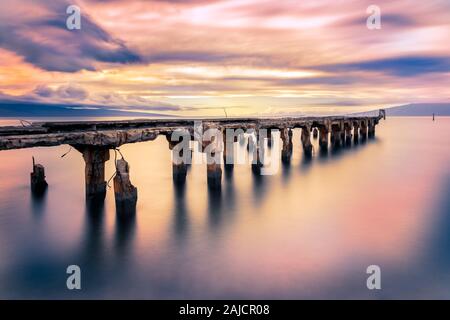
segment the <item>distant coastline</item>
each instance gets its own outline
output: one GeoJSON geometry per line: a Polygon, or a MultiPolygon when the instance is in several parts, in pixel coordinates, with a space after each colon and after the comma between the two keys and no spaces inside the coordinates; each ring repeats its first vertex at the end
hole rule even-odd
{"type": "MultiPolygon", "coordinates": [[[[0,100],[0,118],[70,118],[113,117],[124,117],[128,118],[133,117],[140,118],[144,117],[153,118],[180,118],[177,115],[151,112],[131,110],[122,110],[117,107],[105,108],[105,106],[76,105],[52,104],[48,104],[37,102],[29,102],[0,100]]],[[[428,104],[410,104],[385,108],[387,117],[431,117],[434,113],[436,117],[450,116],[450,103],[432,103],[428,104]]]]}
{"type": "Polygon", "coordinates": [[[51,118],[60,117],[76,117],[80,118],[89,117],[153,117],[168,118],[166,117],[176,118],[177,116],[151,112],[127,111],[110,108],[107,109],[99,106],[75,105],[47,104],[36,102],[6,101],[0,101],[0,118],[28,118],[47,117],[51,118]]]}

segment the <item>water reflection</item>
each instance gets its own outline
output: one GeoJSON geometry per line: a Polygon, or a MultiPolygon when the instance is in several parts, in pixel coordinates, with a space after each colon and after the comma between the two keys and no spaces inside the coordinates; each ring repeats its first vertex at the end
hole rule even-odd
{"type": "Polygon", "coordinates": [[[208,211],[209,225],[213,231],[221,226],[223,218],[223,213],[224,209],[222,205],[222,188],[208,188],[208,211]]]}
{"type": "Polygon", "coordinates": [[[173,200],[174,232],[176,236],[176,239],[182,240],[186,238],[188,232],[189,222],[189,214],[186,205],[186,183],[179,183],[173,182],[173,193],[174,195],[173,200]]]}
{"type": "Polygon", "coordinates": [[[39,193],[33,192],[32,191],[30,195],[31,199],[31,213],[32,211],[34,217],[39,218],[40,218],[45,214],[47,207],[46,205],[47,201],[47,192],[48,188],[46,188],[43,192],[39,193]]]}
{"type": "Polygon", "coordinates": [[[80,251],[80,255],[82,256],[84,261],[94,261],[98,258],[101,262],[104,249],[104,214],[105,216],[104,200],[101,198],[94,198],[86,200],[85,209],[85,232],[84,237],[83,246],[80,251]]]}
{"type": "MultiPolygon", "coordinates": [[[[365,288],[365,266],[375,263],[382,266],[386,287],[382,290],[387,297],[402,298],[413,292],[422,297],[448,297],[449,251],[450,206],[449,149],[442,146],[450,144],[450,119],[444,126],[444,119],[431,126],[421,120],[390,120],[379,127],[376,139],[344,146],[337,152],[320,153],[317,139],[311,140],[316,151],[310,160],[304,158],[298,130],[294,133],[292,157],[289,162],[280,162],[280,172],[273,176],[254,175],[249,164],[224,168],[221,190],[207,189],[206,166],[191,166],[185,184],[173,184],[170,156],[165,140],[124,146],[124,151],[133,163],[132,180],[139,190],[138,211],[135,215],[123,216],[115,214],[114,193],[109,190],[105,201],[84,203],[83,182],[84,163],[80,157],[66,157],[63,164],[59,159],[60,150],[40,148],[32,150],[45,164],[52,181],[47,193],[34,199],[29,191],[29,167],[27,149],[2,153],[0,191],[0,297],[75,297],[65,289],[65,268],[71,264],[80,265],[83,271],[83,290],[77,297],[112,298],[228,298],[238,296],[244,298],[321,298],[332,297],[378,298],[365,288]],[[382,174],[376,167],[383,163],[382,174]]],[[[115,172],[111,160],[107,165],[106,177],[115,172]]],[[[246,153],[242,138],[236,145],[246,153]]]]}

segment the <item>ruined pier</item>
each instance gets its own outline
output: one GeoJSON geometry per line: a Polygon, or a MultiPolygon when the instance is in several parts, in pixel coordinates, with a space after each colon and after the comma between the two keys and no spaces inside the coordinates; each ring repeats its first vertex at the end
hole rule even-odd
{"type": "MultiPolygon", "coordinates": [[[[208,186],[213,189],[220,189],[222,177],[222,163],[227,171],[233,168],[232,160],[234,156],[234,144],[243,141],[245,132],[247,136],[248,150],[255,155],[251,170],[258,175],[263,165],[264,141],[271,147],[273,143],[274,132],[279,131],[281,140],[281,158],[284,164],[290,161],[293,148],[292,131],[297,128],[301,129],[301,143],[305,158],[311,158],[314,152],[311,138],[318,138],[320,153],[327,153],[329,148],[336,149],[375,137],[375,127],[385,116],[384,110],[380,110],[377,116],[342,116],[308,117],[257,118],[177,119],[150,119],[107,121],[33,122],[30,126],[12,127],[0,127],[0,150],[6,150],[47,146],[70,145],[80,153],[85,163],[85,190],[87,199],[105,197],[107,185],[105,177],[105,162],[110,159],[110,152],[125,144],[156,140],[159,135],[166,136],[168,143],[168,148],[179,157],[173,156],[173,183],[185,183],[188,163],[192,157],[192,151],[176,147],[183,142],[200,141],[199,145],[200,151],[207,154],[207,176],[208,186]],[[218,134],[202,135],[212,129],[218,134]]],[[[125,159],[116,160],[117,173],[114,182],[116,205],[122,211],[132,211],[127,208],[136,205],[137,189],[130,183],[130,168],[125,159]]],[[[39,166],[39,171],[43,175],[44,166],[39,166]]]]}

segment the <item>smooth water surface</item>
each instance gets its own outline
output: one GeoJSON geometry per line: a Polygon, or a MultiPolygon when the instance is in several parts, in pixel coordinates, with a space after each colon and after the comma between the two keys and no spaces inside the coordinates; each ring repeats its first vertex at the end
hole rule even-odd
{"type": "MultiPolygon", "coordinates": [[[[249,165],[237,165],[232,173],[224,173],[221,194],[208,191],[205,165],[191,165],[184,188],[173,186],[171,157],[165,137],[153,141],[122,146],[121,150],[131,167],[131,181],[138,189],[137,216],[122,220],[116,218],[113,189],[109,189],[104,207],[87,209],[84,198],[84,163],[80,154],[74,149],[62,158],[69,146],[0,151],[0,298],[301,298],[450,298],[450,118],[438,118],[434,123],[428,118],[389,118],[380,122],[375,139],[324,157],[316,156],[310,162],[303,160],[299,129],[294,132],[294,155],[290,166],[281,166],[277,175],[258,177],[253,175],[249,165]],[[31,196],[29,184],[32,156],[45,166],[49,188],[42,198],[31,196]],[[73,264],[80,265],[82,272],[82,291],[66,290],[66,267],[73,264]],[[366,268],[374,263],[382,269],[382,291],[369,291],[366,286],[366,268]]],[[[107,178],[114,173],[114,151],[107,163],[107,178]]]]}

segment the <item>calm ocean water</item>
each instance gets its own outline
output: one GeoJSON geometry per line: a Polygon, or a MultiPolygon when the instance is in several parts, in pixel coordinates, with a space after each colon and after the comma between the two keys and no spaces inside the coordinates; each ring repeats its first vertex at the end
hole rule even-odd
{"type": "MultiPolygon", "coordinates": [[[[109,189],[104,207],[92,212],[86,208],[84,198],[84,163],[80,154],[73,150],[62,159],[69,146],[0,151],[0,298],[345,298],[450,298],[450,118],[439,118],[433,123],[430,118],[389,118],[378,126],[375,140],[305,162],[302,158],[299,130],[294,132],[294,155],[290,166],[281,166],[278,175],[254,177],[248,165],[236,166],[232,175],[224,175],[221,195],[207,190],[205,165],[191,165],[184,190],[173,186],[170,154],[165,137],[153,141],[123,146],[121,150],[131,167],[131,181],[138,189],[138,205],[135,219],[116,220],[113,189],[109,189]],[[32,156],[45,166],[49,189],[41,200],[30,195],[29,180],[32,156]],[[66,290],[66,267],[72,264],[80,265],[82,273],[82,291],[66,290]],[[369,291],[366,287],[366,267],[373,264],[380,265],[382,274],[382,290],[369,291]]],[[[114,173],[113,159],[107,162],[107,178],[114,173]]],[[[0,120],[1,125],[13,123],[0,120]]]]}

